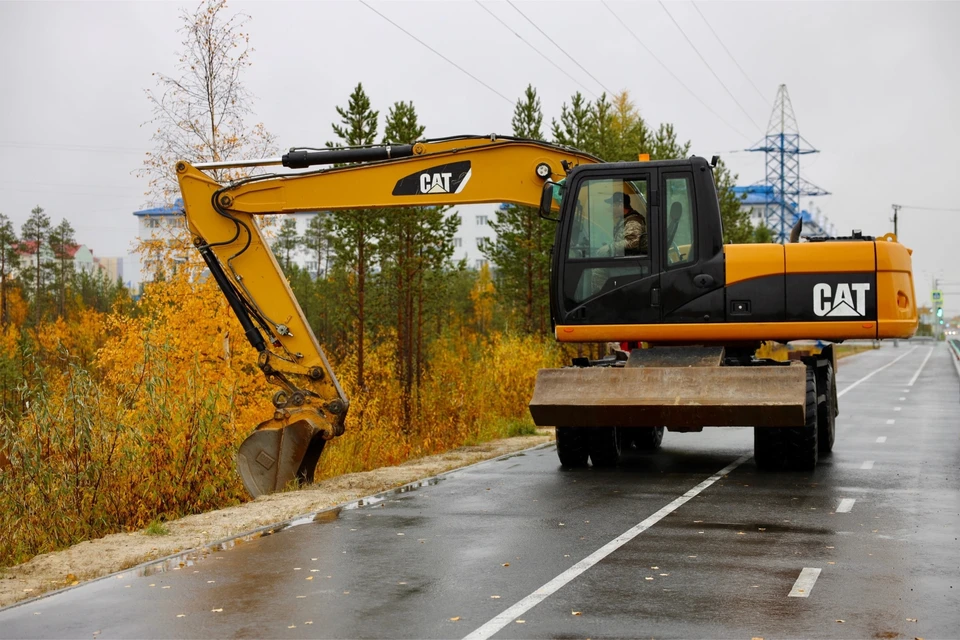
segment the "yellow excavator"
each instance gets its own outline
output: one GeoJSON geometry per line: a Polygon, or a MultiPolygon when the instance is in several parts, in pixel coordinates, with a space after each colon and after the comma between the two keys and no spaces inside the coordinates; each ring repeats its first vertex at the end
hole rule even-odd
{"type": "Polygon", "coordinates": [[[594,360],[576,357],[568,368],[539,370],[529,408],[536,425],[556,427],[558,459],[565,467],[616,465],[625,446],[658,449],[665,431],[699,431],[706,426],[754,426],[756,463],[763,469],[811,469],[833,446],[837,399],[833,345],[800,361],[782,362],[756,357],[763,341],[909,338],[918,326],[910,252],[891,234],[876,239],[857,232],[846,238],[800,238],[797,226],[789,244],[724,245],[713,170],[717,158],[607,163],[575,149],[538,141],[492,135],[423,140],[414,144],[319,150],[296,148],[276,159],[175,165],[187,222],[196,247],[258,353],[261,372],[279,389],[273,397],[274,415],[257,426],[238,451],[238,468],[247,491],[254,496],[280,491],[293,481],[311,482],[326,441],[343,434],[349,403],[255,219],[260,215],[362,208],[511,203],[539,208],[540,216],[557,224],[551,259],[550,307],[557,341],[618,343],[613,355],[594,360]],[[204,170],[273,167],[291,169],[218,184],[204,170]],[[645,242],[623,237],[626,217],[642,218],[645,242]]]}

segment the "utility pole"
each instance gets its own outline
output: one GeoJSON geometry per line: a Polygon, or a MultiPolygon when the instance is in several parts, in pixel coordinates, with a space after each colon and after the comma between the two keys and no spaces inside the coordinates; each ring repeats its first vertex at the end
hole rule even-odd
{"type": "Polygon", "coordinates": [[[894,213],[893,214],[894,234],[896,237],[898,234],[897,232],[898,228],[898,212],[902,207],[901,205],[893,204],[892,207],[894,213]]]}

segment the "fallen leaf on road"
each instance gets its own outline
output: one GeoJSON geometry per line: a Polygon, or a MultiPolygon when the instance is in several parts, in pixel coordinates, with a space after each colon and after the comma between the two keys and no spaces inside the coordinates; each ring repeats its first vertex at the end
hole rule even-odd
{"type": "Polygon", "coordinates": [[[907,618],[906,621],[911,622],[916,622],[919,620],[915,618],[907,618]]]}
{"type": "Polygon", "coordinates": [[[498,595],[490,595],[491,599],[500,599],[500,596],[498,595]]]}
{"type": "Polygon", "coordinates": [[[660,573],[659,575],[663,577],[669,576],[669,574],[667,573],[660,573]]]}
{"type": "MultiPolygon", "coordinates": [[[[208,584],[215,583],[215,580],[208,580],[207,582],[208,584]]],[[[152,584],[151,586],[153,586],[152,584]]]]}
{"type": "Polygon", "coordinates": [[[224,610],[221,608],[214,608],[216,609],[212,609],[211,612],[221,612],[224,610]]]}
{"type": "Polygon", "coordinates": [[[402,533],[397,533],[397,536],[403,536],[406,534],[402,533]]]}
{"type": "Polygon", "coordinates": [[[304,579],[306,580],[313,580],[313,576],[309,576],[304,579]]]}
{"type": "Polygon", "coordinates": [[[653,581],[654,579],[653,577],[647,576],[649,577],[645,577],[645,580],[649,581],[653,581]]]}
{"type": "Polygon", "coordinates": [[[297,627],[294,625],[290,625],[286,628],[291,629],[292,629],[297,627]]]}
{"type": "Polygon", "coordinates": [[[836,622],[839,623],[844,623],[845,621],[841,619],[837,619],[836,622]]]}
{"type": "Polygon", "coordinates": [[[509,567],[510,565],[510,564],[508,561],[507,563],[503,563],[502,566],[505,567],[509,567]]]}
{"type": "Polygon", "coordinates": [[[653,570],[657,570],[660,568],[657,566],[651,566],[650,568],[653,570]]]}
{"type": "Polygon", "coordinates": [[[515,623],[520,624],[524,624],[525,622],[525,620],[519,619],[515,621],[517,622],[515,623]]]}
{"type": "Polygon", "coordinates": [[[313,624],[312,621],[307,621],[303,623],[306,625],[311,625],[313,624]]]}
{"type": "Polygon", "coordinates": [[[456,617],[454,617],[450,618],[450,621],[456,622],[460,620],[460,617],[458,616],[456,617]]]}
{"type": "Polygon", "coordinates": [[[147,586],[151,587],[155,587],[155,583],[152,583],[147,586]]]}
{"type": "Polygon", "coordinates": [[[178,614],[177,617],[180,618],[185,617],[185,614],[178,614]]]}
{"type": "Polygon", "coordinates": [[[582,612],[580,611],[571,611],[572,615],[577,616],[582,616],[582,612]]]}
{"type": "Polygon", "coordinates": [[[163,586],[162,589],[169,589],[172,587],[168,585],[169,586],[163,586]]]}

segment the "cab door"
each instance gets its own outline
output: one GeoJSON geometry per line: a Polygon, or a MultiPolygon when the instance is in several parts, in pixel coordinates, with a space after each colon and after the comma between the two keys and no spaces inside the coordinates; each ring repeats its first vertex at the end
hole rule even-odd
{"type": "Polygon", "coordinates": [[[566,325],[653,324],[661,321],[660,303],[660,227],[656,168],[615,170],[607,166],[598,171],[586,166],[569,182],[563,197],[565,214],[561,231],[561,240],[554,263],[554,275],[559,274],[559,281],[554,283],[555,322],[566,325]],[[646,237],[639,243],[625,237],[624,217],[617,205],[617,198],[641,217],[646,228],[646,237]]]}
{"type": "Polygon", "coordinates": [[[705,171],[697,172],[691,167],[660,170],[660,188],[664,224],[660,228],[662,248],[660,258],[662,299],[662,323],[724,322],[724,283],[725,279],[724,258],[715,191],[711,176],[705,171]]]}

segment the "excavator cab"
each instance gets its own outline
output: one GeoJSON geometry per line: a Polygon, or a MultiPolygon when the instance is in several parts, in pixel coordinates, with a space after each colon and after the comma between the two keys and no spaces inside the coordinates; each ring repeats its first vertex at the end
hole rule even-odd
{"type": "MultiPolygon", "coordinates": [[[[671,162],[583,165],[572,170],[565,180],[554,250],[551,301],[554,320],[559,325],[610,325],[724,321],[724,260],[720,217],[711,168],[703,158],[696,158],[671,162]],[[626,241],[624,220],[627,215],[640,215],[646,236],[639,243],[626,241]]],[[[557,186],[547,184],[544,191],[557,192],[557,186]]]]}

